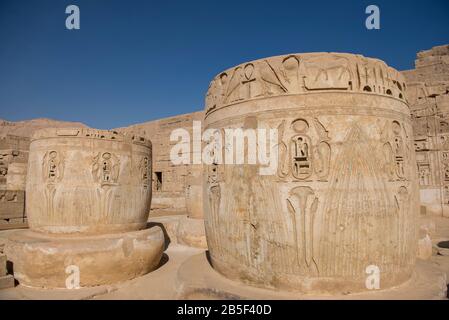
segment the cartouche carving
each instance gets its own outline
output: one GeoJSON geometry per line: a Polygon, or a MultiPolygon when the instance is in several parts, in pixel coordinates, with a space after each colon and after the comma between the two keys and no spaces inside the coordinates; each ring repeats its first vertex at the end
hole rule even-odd
{"type": "Polygon", "coordinates": [[[211,82],[206,95],[206,116],[224,106],[242,101],[265,97],[293,94],[300,94],[306,92],[326,91],[333,90],[374,94],[393,97],[405,101],[405,82],[403,76],[380,60],[368,58],[357,55],[335,53],[331,54],[325,53],[317,53],[315,54],[298,54],[274,57],[258,60],[235,67],[220,74],[211,82]]]}
{"type": "Polygon", "coordinates": [[[101,184],[101,186],[115,185],[118,181],[120,169],[120,161],[118,157],[108,151],[103,153],[99,152],[93,159],[92,170],[92,174],[94,178],[94,181],[101,184]]]}

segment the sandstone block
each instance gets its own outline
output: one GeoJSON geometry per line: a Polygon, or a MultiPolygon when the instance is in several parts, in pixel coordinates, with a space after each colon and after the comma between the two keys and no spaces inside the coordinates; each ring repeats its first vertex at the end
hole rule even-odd
{"type": "Polygon", "coordinates": [[[431,239],[430,239],[429,235],[426,235],[426,236],[418,241],[418,253],[417,255],[420,259],[425,260],[429,260],[432,255],[433,250],[432,243],[431,239]]]}
{"type": "Polygon", "coordinates": [[[154,270],[159,264],[164,248],[164,236],[162,230],[156,226],[145,230],[122,233],[93,236],[73,237],[52,236],[27,230],[15,232],[8,240],[5,248],[5,252],[14,265],[14,277],[22,284],[33,287],[52,288],[67,288],[67,280],[74,268],[79,270],[80,287],[87,287],[114,283],[134,278],[154,270]]]}
{"type": "Polygon", "coordinates": [[[0,276],[0,289],[4,289],[13,288],[14,286],[14,277],[11,275],[7,275],[3,276],[0,276]]]}
{"type": "Polygon", "coordinates": [[[7,258],[5,254],[0,254],[0,277],[5,276],[6,276],[7,272],[7,258]]]}

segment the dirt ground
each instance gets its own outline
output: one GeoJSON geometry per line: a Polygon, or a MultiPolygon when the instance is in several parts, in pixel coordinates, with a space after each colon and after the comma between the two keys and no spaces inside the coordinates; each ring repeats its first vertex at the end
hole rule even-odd
{"type": "MultiPolygon", "coordinates": [[[[11,299],[107,299],[140,299],[144,300],[159,299],[176,299],[185,298],[180,290],[184,285],[179,277],[181,265],[185,268],[198,268],[195,264],[195,257],[206,254],[204,250],[189,247],[171,243],[165,252],[160,268],[148,274],[132,280],[112,285],[70,290],[64,289],[39,289],[26,287],[20,284],[13,288],[0,290],[0,300],[11,299]]],[[[428,279],[436,279],[434,274],[438,273],[439,280],[446,273],[445,282],[449,282],[449,259],[448,250],[436,247],[438,243],[449,240],[449,218],[432,218],[435,227],[432,233],[432,241],[434,245],[434,253],[430,260],[418,261],[421,280],[420,288],[416,288],[416,295],[412,292],[403,298],[410,299],[428,298],[432,299],[437,298],[430,291],[431,284],[428,279]],[[426,295],[426,291],[430,292],[426,295]]],[[[281,299],[288,298],[296,299],[325,298],[312,296],[302,297],[285,293],[278,295],[274,295],[268,290],[253,289],[225,279],[211,269],[204,272],[200,270],[192,270],[192,274],[200,275],[209,274],[212,279],[205,281],[204,286],[221,286],[222,288],[213,288],[218,291],[224,288],[230,293],[242,298],[277,298],[281,299]]],[[[395,298],[394,290],[384,294],[372,295],[373,299],[386,299],[395,298]]],[[[0,248],[4,242],[11,230],[0,232],[0,248]]],[[[189,298],[205,299],[220,298],[220,296],[193,295],[189,298]]],[[[367,295],[359,297],[355,295],[344,298],[367,299],[367,295]]]]}

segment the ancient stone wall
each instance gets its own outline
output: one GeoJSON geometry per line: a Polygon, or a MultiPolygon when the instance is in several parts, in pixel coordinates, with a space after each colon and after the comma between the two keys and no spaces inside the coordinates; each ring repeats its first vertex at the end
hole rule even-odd
{"type": "Polygon", "coordinates": [[[28,154],[30,142],[28,138],[14,135],[4,134],[0,136],[0,229],[20,227],[26,225],[25,198],[25,182],[27,171],[28,154]]]}
{"type": "Polygon", "coordinates": [[[402,72],[406,79],[408,90],[407,98],[411,108],[414,132],[415,146],[419,178],[422,213],[435,214],[449,216],[449,45],[435,47],[418,53],[415,63],[415,69],[402,72]]]}
{"type": "Polygon", "coordinates": [[[182,128],[188,131],[191,138],[190,145],[191,152],[190,157],[192,160],[193,152],[193,121],[202,121],[205,113],[201,111],[152,121],[144,123],[130,126],[131,127],[117,129],[118,131],[127,132],[132,132],[144,136],[152,141],[154,158],[153,161],[153,192],[152,209],[155,214],[164,214],[185,213],[189,206],[189,197],[195,196],[200,188],[194,186],[201,182],[202,165],[196,164],[190,164],[176,165],[171,162],[170,157],[170,150],[179,141],[170,141],[170,135],[174,130],[182,128]]]}

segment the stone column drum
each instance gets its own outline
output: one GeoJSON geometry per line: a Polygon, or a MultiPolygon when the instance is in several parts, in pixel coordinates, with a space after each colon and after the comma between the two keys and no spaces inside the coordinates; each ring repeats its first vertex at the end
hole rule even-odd
{"type": "Polygon", "coordinates": [[[31,140],[26,188],[26,206],[30,230],[17,232],[11,236],[6,248],[8,259],[12,260],[14,265],[14,274],[21,284],[40,287],[67,287],[67,279],[73,270],[79,270],[80,286],[90,286],[110,283],[130,279],[148,272],[156,268],[161,258],[164,245],[163,231],[158,227],[146,229],[151,200],[151,142],[139,137],[122,135],[115,132],[77,128],[75,129],[44,129],[36,132],[31,140]]]}
{"type": "Polygon", "coordinates": [[[202,166],[196,167],[194,166],[195,170],[191,170],[190,175],[186,179],[186,206],[187,216],[180,219],[177,231],[177,236],[179,244],[200,248],[207,249],[207,245],[205,233],[204,222],[203,205],[202,166]]]}
{"type": "MultiPolygon", "coordinates": [[[[238,165],[224,164],[217,161],[204,170],[204,206],[207,242],[213,267],[223,275],[255,286],[304,292],[344,293],[375,289],[377,274],[382,289],[401,284],[412,276],[415,263],[417,236],[415,222],[419,206],[419,200],[410,112],[405,96],[406,85],[400,73],[379,60],[351,54],[329,53],[310,53],[278,56],[245,63],[221,73],[211,81],[206,98],[205,129],[217,129],[223,133],[225,128],[257,129],[277,129],[277,138],[270,151],[277,151],[277,168],[273,174],[261,175],[259,169],[264,166],[247,164],[238,165]]],[[[229,143],[222,153],[228,151],[229,143]]]]}

